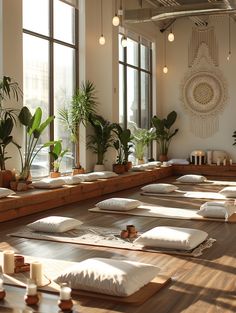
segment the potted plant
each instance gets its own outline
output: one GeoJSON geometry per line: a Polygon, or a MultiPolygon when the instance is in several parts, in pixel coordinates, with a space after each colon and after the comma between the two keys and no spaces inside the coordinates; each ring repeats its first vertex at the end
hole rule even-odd
{"type": "Polygon", "coordinates": [[[129,161],[128,158],[131,153],[131,147],[133,146],[132,141],[133,137],[131,133],[130,129],[122,129],[122,128],[119,124],[115,123],[115,132],[117,136],[119,139],[122,150],[123,148],[123,153],[124,159],[123,157],[123,162],[125,166],[125,170],[127,171],[132,168],[132,162],[129,161]]]}
{"type": "Polygon", "coordinates": [[[134,144],[134,151],[135,155],[138,160],[138,164],[140,164],[144,163],[144,159],[145,151],[148,146],[155,138],[155,133],[153,128],[147,129],[138,128],[135,123],[132,126],[132,133],[133,137],[132,140],[134,144]]]}
{"type": "Polygon", "coordinates": [[[2,103],[7,100],[11,100],[12,96],[17,102],[22,94],[22,92],[17,83],[13,81],[10,77],[4,76],[0,82],[0,171],[0,187],[9,187],[12,179],[12,172],[6,169],[6,163],[5,165],[6,160],[10,158],[7,154],[7,149],[8,145],[12,143],[18,147],[18,145],[14,142],[12,134],[11,134],[14,126],[16,123],[16,110],[11,108],[3,108],[2,103]]]}
{"type": "Polygon", "coordinates": [[[117,155],[116,162],[117,163],[113,164],[113,171],[118,174],[120,174],[124,173],[126,169],[125,170],[124,157],[124,152],[121,143],[119,139],[115,140],[117,141],[114,141],[113,145],[117,152],[117,155]]]}
{"type": "Polygon", "coordinates": [[[90,149],[93,153],[97,154],[97,160],[96,164],[94,168],[94,171],[101,171],[105,170],[104,162],[104,158],[105,154],[109,148],[113,146],[113,142],[114,140],[112,132],[115,126],[111,123],[103,118],[103,117],[98,115],[92,114],[89,119],[89,121],[92,126],[94,130],[94,134],[88,135],[89,140],[87,144],[87,148],[90,149]]]}
{"type": "Polygon", "coordinates": [[[62,145],[61,140],[57,140],[52,146],[51,152],[50,150],[49,153],[51,156],[53,160],[53,172],[50,172],[50,177],[53,178],[60,177],[61,175],[60,169],[61,163],[63,159],[63,158],[68,151],[68,149],[62,150],[62,145]]]}
{"type": "Polygon", "coordinates": [[[162,119],[156,116],[155,115],[152,119],[152,123],[155,128],[156,136],[156,140],[159,145],[160,149],[160,153],[159,160],[162,161],[166,161],[168,160],[168,156],[167,156],[170,143],[172,138],[177,134],[178,130],[179,129],[172,130],[171,128],[175,122],[177,117],[177,112],[173,111],[168,114],[166,118],[162,119]]]}
{"type": "Polygon", "coordinates": [[[21,110],[18,117],[20,122],[25,128],[25,145],[24,154],[23,156],[20,149],[19,149],[21,160],[21,171],[18,179],[26,183],[30,174],[30,168],[35,158],[42,148],[48,147],[56,142],[52,142],[54,141],[49,142],[39,145],[40,137],[45,130],[53,120],[55,116],[49,116],[46,120],[42,122],[42,111],[40,107],[36,108],[35,113],[32,115],[29,109],[25,105],[21,110]]]}
{"type": "Polygon", "coordinates": [[[74,173],[84,172],[80,164],[79,143],[79,128],[82,123],[85,127],[88,121],[91,114],[95,114],[96,105],[95,88],[94,84],[89,81],[84,81],[74,95],[72,99],[71,106],[68,108],[64,108],[59,111],[59,117],[61,121],[66,127],[70,133],[72,142],[75,144],[75,169],[74,173]]]}

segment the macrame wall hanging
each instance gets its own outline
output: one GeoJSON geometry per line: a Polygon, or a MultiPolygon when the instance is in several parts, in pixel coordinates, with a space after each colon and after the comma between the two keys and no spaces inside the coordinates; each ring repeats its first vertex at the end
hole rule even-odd
{"type": "Polygon", "coordinates": [[[193,29],[189,47],[189,57],[188,59],[189,69],[182,81],[181,86],[181,101],[190,118],[190,128],[192,133],[201,138],[206,138],[211,136],[217,132],[219,128],[219,114],[222,112],[227,101],[227,90],[226,83],[221,72],[218,67],[218,47],[214,33],[214,29],[211,27],[209,28],[201,29],[195,28],[193,29]]]}

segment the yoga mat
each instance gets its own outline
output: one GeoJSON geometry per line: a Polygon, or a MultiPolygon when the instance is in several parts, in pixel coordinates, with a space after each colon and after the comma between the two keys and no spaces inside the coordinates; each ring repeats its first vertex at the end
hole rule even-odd
{"type": "Polygon", "coordinates": [[[225,197],[225,196],[219,193],[215,192],[194,191],[189,191],[177,190],[170,193],[157,193],[145,192],[141,192],[141,195],[146,196],[164,197],[177,198],[187,198],[191,199],[208,200],[206,199],[213,200],[232,200],[232,198],[225,197]]]}
{"type": "MultiPolygon", "coordinates": [[[[146,301],[170,282],[171,282],[171,278],[163,275],[158,275],[149,283],[133,294],[127,297],[123,297],[107,295],[103,294],[75,289],[72,290],[72,296],[76,296],[93,297],[107,300],[136,305],[140,305],[146,301]]],[[[30,263],[33,261],[39,261],[43,266],[43,272],[45,276],[45,285],[38,287],[39,291],[52,293],[59,294],[60,286],[52,281],[62,272],[68,268],[76,264],[76,262],[72,262],[52,259],[38,258],[33,257],[29,256],[25,256],[25,262],[30,263]]],[[[18,287],[25,288],[27,283],[27,279],[29,279],[29,271],[24,273],[19,273],[11,275],[3,274],[4,284],[18,287]]],[[[0,253],[1,264],[2,266],[2,253],[0,253]]]]}
{"type": "Polygon", "coordinates": [[[132,239],[127,240],[120,238],[120,229],[115,229],[99,227],[88,227],[83,226],[78,229],[70,231],[63,233],[50,233],[36,232],[27,229],[13,233],[9,234],[11,236],[16,237],[50,241],[77,244],[97,246],[103,247],[123,249],[138,251],[158,253],[164,253],[177,255],[197,257],[201,255],[206,248],[210,248],[215,240],[210,238],[191,251],[181,250],[177,250],[157,248],[144,247],[140,245],[134,243],[132,239]]]}

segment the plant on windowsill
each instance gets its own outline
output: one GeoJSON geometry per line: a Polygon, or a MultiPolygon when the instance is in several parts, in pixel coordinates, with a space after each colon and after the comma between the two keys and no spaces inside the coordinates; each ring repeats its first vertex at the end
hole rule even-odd
{"type": "Polygon", "coordinates": [[[75,145],[75,168],[74,173],[83,172],[85,170],[81,167],[80,162],[79,137],[79,129],[81,124],[86,126],[88,121],[91,114],[95,114],[96,104],[97,100],[95,96],[95,87],[93,83],[87,80],[88,81],[83,82],[74,95],[72,99],[71,106],[68,108],[64,108],[59,110],[59,118],[66,127],[69,132],[70,132],[71,140],[75,145]]]}
{"type": "Polygon", "coordinates": [[[155,128],[156,136],[156,140],[160,148],[160,153],[159,160],[162,161],[167,161],[168,159],[168,151],[170,143],[173,137],[177,134],[178,130],[179,129],[171,130],[171,128],[175,122],[177,117],[177,112],[173,111],[168,114],[166,118],[162,119],[158,118],[160,117],[154,116],[152,119],[152,123],[155,128]]]}
{"type": "Polygon", "coordinates": [[[0,187],[4,187],[8,188],[13,177],[11,170],[6,170],[6,163],[5,165],[6,160],[10,159],[12,157],[7,156],[7,148],[9,144],[12,144],[19,148],[19,146],[13,139],[12,132],[13,128],[16,124],[17,110],[12,108],[4,108],[2,103],[8,100],[15,99],[17,103],[21,95],[22,97],[22,92],[17,82],[12,81],[10,77],[4,75],[0,83],[0,170],[0,187]]]}
{"type": "Polygon", "coordinates": [[[145,152],[148,146],[155,138],[155,133],[153,128],[147,129],[138,128],[136,124],[134,123],[132,123],[131,128],[132,134],[133,136],[132,141],[134,144],[134,152],[135,156],[138,160],[138,164],[143,164],[144,162],[144,158],[145,152]]]}
{"type": "Polygon", "coordinates": [[[124,152],[120,141],[118,138],[116,141],[114,141],[113,145],[117,152],[117,155],[116,162],[117,163],[113,164],[113,171],[118,174],[121,174],[125,172],[124,156],[124,152]]]}
{"type": "Polygon", "coordinates": [[[25,141],[24,156],[19,148],[19,150],[21,161],[21,171],[19,177],[19,181],[23,182],[27,185],[29,180],[30,174],[30,169],[33,162],[35,158],[42,148],[48,147],[56,142],[54,141],[50,141],[39,146],[41,136],[45,130],[53,120],[55,116],[49,116],[46,120],[42,122],[42,111],[40,107],[36,108],[33,116],[28,108],[29,107],[24,106],[21,110],[18,117],[20,124],[24,126],[25,130],[25,141]]]}
{"type": "Polygon", "coordinates": [[[90,115],[89,121],[93,128],[94,132],[95,133],[87,136],[89,140],[87,144],[87,148],[97,155],[97,161],[95,166],[94,167],[94,171],[101,171],[105,170],[104,162],[104,158],[107,151],[110,147],[113,147],[114,137],[112,131],[115,127],[115,125],[106,120],[101,116],[93,114],[90,115]]]}
{"type": "Polygon", "coordinates": [[[49,153],[53,160],[53,172],[50,172],[50,177],[53,178],[60,177],[61,175],[60,169],[61,163],[62,162],[63,158],[68,151],[68,149],[62,150],[62,145],[61,140],[57,140],[51,147],[52,147],[51,151],[49,151],[49,153]]]}

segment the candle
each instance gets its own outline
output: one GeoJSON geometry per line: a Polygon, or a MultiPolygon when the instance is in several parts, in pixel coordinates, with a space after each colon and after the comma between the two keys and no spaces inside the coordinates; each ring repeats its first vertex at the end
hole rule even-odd
{"type": "Polygon", "coordinates": [[[0,292],[4,290],[3,285],[3,280],[4,279],[0,278],[0,292]]]}
{"type": "Polygon", "coordinates": [[[219,158],[217,158],[217,166],[219,166],[221,162],[221,159],[219,158]]]}
{"type": "Polygon", "coordinates": [[[7,274],[10,274],[14,273],[14,266],[15,268],[14,259],[14,251],[10,250],[5,250],[7,251],[3,251],[3,272],[7,274]]]}
{"type": "Polygon", "coordinates": [[[35,283],[31,282],[27,285],[26,292],[26,294],[29,296],[33,296],[37,294],[37,285],[35,283]]]}
{"type": "Polygon", "coordinates": [[[61,286],[60,295],[60,300],[70,300],[71,298],[71,288],[67,286],[61,286]]]}
{"type": "Polygon", "coordinates": [[[234,164],[233,163],[231,158],[229,161],[230,165],[234,164]]]}
{"type": "Polygon", "coordinates": [[[195,163],[193,164],[197,165],[197,153],[195,153],[195,163]]]}
{"type": "Polygon", "coordinates": [[[40,262],[36,261],[30,264],[30,278],[35,281],[38,286],[41,286],[42,284],[42,264],[40,262]]]}
{"type": "Polygon", "coordinates": [[[226,158],[224,158],[223,163],[224,166],[226,166],[226,158]]]}
{"type": "Polygon", "coordinates": [[[210,165],[212,164],[212,151],[207,151],[207,164],[210,165]]]}

